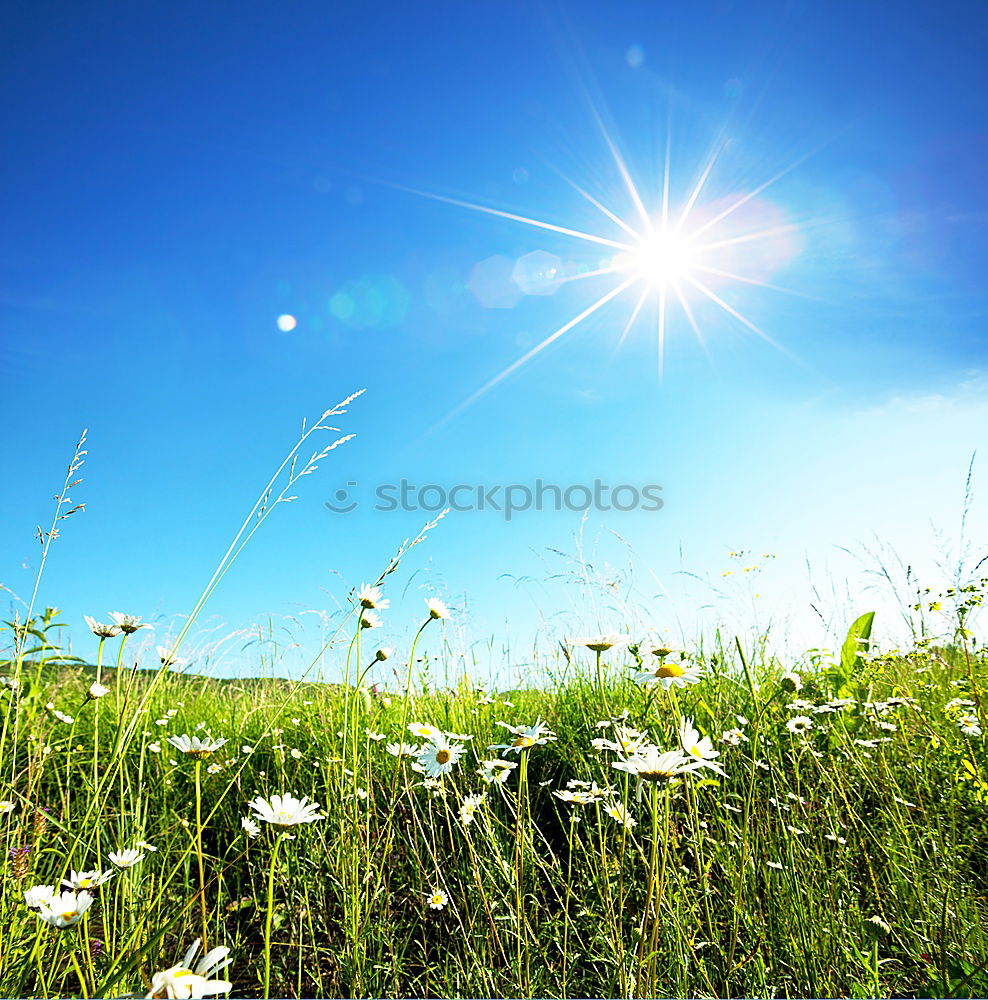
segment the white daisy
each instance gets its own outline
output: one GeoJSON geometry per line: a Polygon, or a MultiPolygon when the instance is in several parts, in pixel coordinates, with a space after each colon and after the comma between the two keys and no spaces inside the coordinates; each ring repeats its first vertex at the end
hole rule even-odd
{"type": "Polygon", "coordinates": [[[261,826],[249,817],[243,817],[241,820],[241,826],[246,835],[251,839],[254,839],[261,835],[261,826]]]}
{"type": "Polygon", "coordinates": [[[795,716],[786,723],[786,727],[790,733],[797,735],[804,734],[813,728],[813,722],[808,716],[795,716]]]}
{"type": "Polygon", "coordinates": [[[601,800],[603,795],[596,795],[590,791],[585,789],[568,789],[564,790],[553,790],[552,795],[565,803],[578,806],[589,805],[601,800]]]}
{"type": "Polygon", "coordinates": [[[148,628],[153,627],[148,623],[141,623],[141,616],[136,616],[125,614],[118,612],[111,612],[109,616],[112,622],[117,626],[125,633],[130,634],[142,628],[148,628]]]}
{"type": "Polygon", "coordinates": [[[62,886],[71,891],[88,890],[101,886],[116,874],[111,870],[105,871],[95,870],[78,872],[71,869],[69,879],[62,879],[62,886]]]}
{"type": "Polygon", "coordinates": [[[89,688],[87,692],[87,697],[92,700],[96,700],[104,696],[109,693],[110,689],[98,682],[94,682],[89,688]]]}
{"type": "Polygon", "coordinates": [[[630,641],[629,637],[616,633],[609,633],[592,636],[566,639],[567,646],[581,646],[595,652],[603,652],[615,647],[627,645],[630,641]]]}
{"type": "Polygon", "coordinates": [[[795,693],[800,691],[803,687],[803,683],[799,674],[793,671],[785,671],[780,678],[779,683],[782,690],[795,693]]]}
{"type": "Polygon", "coordinates": [[[490,745],[488,749],[520,753],[537,745],[544,745],[551,741],[555,741],[557,737],[542,720],[537,720],[533,726],[513,726],[502,721],[496,724],[506,729],[516,737],[510,743],[490,745]]]}
{"type": "Polygon", "coordinates": [[[692,665],[683,660],[671,659],[660,660],[654,667],[638,672],[633,679],[640,684],[661,684],[666,691],[673,686],[680,687],[699,683],[703,675],[703,668],[698,665],[692,665]]]}
{"type": "Polygon", "coordinates": [[[150,993],[146,995],[146,1000],[158,998],[171,998],[175,1000],[195,1000],[229,992],[232,988],[232,983],[226,980],[212,979],[210,977],[230,965],[229,947],[215,947],[196,962],[201,940],[196,939],[179,964],[152,976],[150,993]]]}
{"type": "Polygon", "coordinates": [[[630,830],[637,825],[637,821],[632,817],[625,806],[620,802],[613,802],[604,807],[604,813],[626,829],[630,830]]]}
{"type": "Polygon", "coordinates": [[[362,584],[356,595],[356,599],[362,608],[384,610],[388,609],[390,605],[390,600],[382,598],[382,592],[380,587],[362,584]]]}
{"type": "Polygon", "coordinates": [[[319,813],[320,805],[310,801],[306,795],[299,799],[288,793],[282,795],[274,794],[268,800],[259,796],[247,804],[254,810],[256,818],[277,826],[290,827],[304,823],[309,823],[326,818],[319,813]]]}
{"type": "Polygon", "coordinates": [[[440,733],[436,738],[424,744],[420,749],[417,755],[418,762],[424,769],[429,778],[437,778],[450,773],[462,755],[465,749],[462,744],[450,743],[446,737],[440,733]]]}
{"type": "Polygon", "coordinates": [[[977,716],[973,714],[965,714],[958,717],[957,722],[961,732],[966,735],[973,737],[980,737],[983,733],[977,716]]]}
{"type": "Polygon", "coordinates": [[[638,652],[641,657],[651,656],[661,659],[682,651],[678,647],[661,639],[653,635],[649,635],[638,643],[638,652]]]}
{"type": "Polygon", "coordinates": [[[488,784],[505,784],[510,776],[510,772],[518,767],[518,763],[499,759],[491,759],[481,761],[478,773],[482,780],[488,784]]]}
{"type": "Polygon", "coordinates": [[[747,742],[748,738],[740,728],[728,730],[722,732],[721,741],[731,746],[738,746],[743,742],[747,742]]]}
{"type": "Polygon", "coordinates": [[[434,740],[443,736],[442,731],[436,727],[428,724],[413,722],[406,727],[412,735],[427,740],[434,740]]]}
{"type": "Polygon", "coordinates": [[[360,627],[364,629],[373,629],[383,627],[383,620],[377,612],[367,609],[362,609],[360,617],[360,627]]]}
{"type": "Polygon", "coordinates": [[[679,775],[692,772],[704,766],[704,762],[690,759],[681,750],[661,751],[655,747],[649,747],[646,751],[622,761],[613,762],[612,767],[629,773],[644,781],[660,782],[669,780],[679,775]]]}
{"type": "Polygon", "coordinates": [[[162,666],[177,667],[183,667],[188,663],[188,659],[178,657],[171,648],[161,646],[157,646],[156,651],[162,666]]]}
{"type": "Polygon", "coordinates": [[[209,737],[202,739],[196,736],[183,735],[169,737],[168,742],[181,752],[196,759],[202,759],[210,756],[228,742],[226,738],[216,739],[209,737]]]}
{"type": "Polygon", "coordinates": [[[449,609],[443,601],[437,598],[429,598],[425,600],[429,613],[430,619],[447,619],[451,616],[449,609]]]}
{"type": "Polygon", "coordinates": [[[460,818],[464,825],[469,825],[473,820],[478,809],[483,805],[486,800],[486,795],[482,794],[471,794],[464,797],[461,803],[459,811],[460,818]]]}
{"type": "MultiPolygon", "coordinates": [[[[441,778],[435,778],[427,777],[421,783],[420,787],[429,792],[432,798],[444,798],[447,794],[448,790],[446,785],[441,778]]],[[[419,763],[412,765],[412,769],[420,773],[425,770],[419,763]]]]}
{"type": "Polygon", "coordinates": [[[430,909],[439,910],[443,909],[449,903],[449,898],[445,892],[438,888],[426,895],[426,903],[430,909]]]}
{"type": "Polygon", "coordinates": [[[388,754],[398,757],[411,756],[416,756],[420,747],[404,742],[393,742],[387,744],[385,749],[388,754]]]}
{"type": "Polygon", "coordinates": [[[77,893],[72,891],[65,891],[60,894],[51,896],[48,901],[41,903],[37,915],[41,920],[57,928],[62,929],[70,927],[79,922],[92,903],[94,898],[90,893],[83,891],[77,893]]]}
{"type": "Polygon", "coordinates": [[[95,635],[101,638],[110,638],[121,634],[122,630],[118,624],[112,623],[105,624],[98,622],[90,616],[86,615],[84,618],[87,625],[95,635]]]}
{"type": "Polygon", "coordinates": [[[110,852],[108,855],[108,860],[117,867],[123,869],[127,869],[133,867],[145,858],[145,854],[135,849],[131,848],[118,852],[110,852]]]}
{"type": "Polygon", "coordinates": [[[627,755],[637,753],[649,745],[648,735],[636,729],[618,725],[615,729],[614,735],[616,739],[612,740],[602,737],[598,737],[591,740],[591,745],[593,749],[599,752],[606,750],[617,752],[627,755]]]}
{"type": "Polygon", "coordinates": [[[597,799],[603,799],[614,793],[611,788],[600,788],[595,781],[586,781],[578,779],[569,779],[566,785],[567,789],[576,790],[580,790],[589,792],[597,799]]]}
{"type": "Polygon", "coordinates": [[[963,698],[955,698],[944,705],[944,713],[949,714],[963,708],[974,708],[976,703],[972,700],[963,698]]]}
{"type": "Polygon", "coordinates": [[[686,754],[694,760],[722,775],[724,774],[722,768],[713,760],[721,754],[714,749],[711,739],[707,737],[701,738],[693,723],[692,719],[682,719],[679,728],[679,736],[682,747],[686,754]]]}
{"type": "Polygon", "coordinates": [[[24,891],[24,897],[26,905],[32,909],[39,909],[50,904],[52,900],[60,895],[56,890],[54,885],[46,884],[40,884],[32,887],[24,891]]]}

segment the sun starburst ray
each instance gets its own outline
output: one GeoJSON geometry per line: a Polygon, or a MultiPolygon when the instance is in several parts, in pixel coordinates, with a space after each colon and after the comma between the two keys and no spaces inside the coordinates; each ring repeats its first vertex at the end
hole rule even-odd
{"type": "Polygon", "coordinates": [[[658,325],[658,375],[661,382],[664,374],[664,356],[665,334],[666,312],[666,283],[662,282],[659,288],[658,325]]]}
{"type": "Polygon", "coordinates": [[[410,192],[434,200],[455,206],[472,210],[563,235],[571,236],[589,242],[620,250],[629,251],[634,249],[633,245],[614,240],[598,235],[588,233],[484,205],[450,197],[406,188],[410,192]]]}
{"type": "Polygon", "coordinates": [[[617,265],[613,265],[589,271],[568,275],[561,279],[560,284],[567,284],[597,276],[622,272],[626,270],[625,266],[617,265]]]}
{"type": "Polygon", "coordinates": [[[641,234],[634,229],[623,219],[604,205],[583,188],[560,171],[556,170],[556,173],[585,199],[635,240],[639,242],[643,239],[641,234]]]}
{"type": "Polygon", "coordinates": [[[592,112],[625,186],[638,212],[647,231],[651,231],[653,224],[652,220],[643,202],[637,187],[617,146],[610,135],[597,109],[592,106],[592,112]]]}
{"type": "Polygon", "coordinates": [[[664,166],[662,180],[661,209],[661,224],[664,232],[668,226],[669,208],[670,161],[670,143],[667,139],[664,152],[664,166]]]}
{"type": "Polygon", "coordinates": [[[715,149],[681,212],[675,228],[676,233],[681,232],[718,158],[721,147],[715,149]]]}
{"type": "Polygon", "coordinates": [[[694,238],[711,228],[754,199],[805,162],[819,151],[819,148],[808,151],[763,183],[744,195],[731,205],[707,221],[692,234],[694,238]]]}
{"type": "Polygon", "coordinates": [[[687,280],[697,288],[700,292],[743,325],[777,349],[788,355],[788,351],[762,330],[700,281],[691,275],[687,275],[687,280]]]}
{"type": "Polygon", "coordinates": [[[810,296],[803,292],[755,278],[744,276],[737,273],[714,267],[697,263],[693,266],[695,271],[711,274],[732,281],[803,298],[814,301],[823,301],[815,297],[810,296]]]}
{"type": "Polygon", "coordinates": [[[622,331],[614,351],[615,354],[619,352],[634,325],[635,322],[649,295],[651,289],[648,285],[644,285],[640,295],[629,318],[622,331]]]}
{"type": "Polygon", "coordinates": [[[675,282],[675,289],[679,303],[701,347],[710,360],[711,356],[707,342],[696,320],[693,312],[679,282],[675,282]]]}
{"type": "Polygon", "coordinates": [[[471,405],[493,388],[520,368],[546,348],[623,292],[636,281],[636,277],[631,277],[602,296],[576,316],[568,321],[486,383],[449,413],[446,419],[450,419],[471,405]]]}
{"type": "Polygon", "coordinates": [[[797,228],[795,224],[786,224],[754,232],[743,234],[738,236],[696,246],[696,251],[699,253],[707,251],[778,236],[794,232],[797,228]]]}

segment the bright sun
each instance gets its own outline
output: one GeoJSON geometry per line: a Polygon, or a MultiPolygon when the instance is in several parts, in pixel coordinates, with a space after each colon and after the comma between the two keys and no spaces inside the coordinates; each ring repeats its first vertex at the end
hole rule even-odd
{"type": "Polygon", "coordinates": [[[699,262],[698,248],[690,238],[678,232],[674,228],[660,224],[645,238],[639,247],[615,257],[613,261],[618,271],[627,271],[651,285],[676,283],[685,279],[699,262]]]}
{"type": "Polygon", "coordinates": [[[637,323],[648,321],[642,307],[653,302],[659,373],[661,378],[669,312],[676,307],[705,351],[706,343],[697,306],[715,307],[721,314],[783,351],[767,334],[716,291],[721,286],[747,285],[788,292],[764,280],[776,267],[765,267],[767,259],[787,260],[798,250],[797,227],[759,196],[812,154],[806,154],[751,190],[703,204],[701,194],[727,141],[721,143],[707,162],[684,204],[670,205],[670,155],[666,144],[664,169],[657,180],[639,189],[616,145],[598,116],[598,124],[634,211],[624,218],[574,181],[562,177],[584,200],[608,219],[610,233],[587,231],[479,204],[419,191],[414,193],[576,240],[592,251],[606,251],[591,267],[568,266],[562,259],[551,273],[551,292],[569,283],[611,279],[602,294],[479,388],[445,418],[450,419],[566,334],[627,292],[633,305],[616,341],[619,349],[637,323]],[[659,197],[647,208],[642,191],[658,187],[659,197]]]}

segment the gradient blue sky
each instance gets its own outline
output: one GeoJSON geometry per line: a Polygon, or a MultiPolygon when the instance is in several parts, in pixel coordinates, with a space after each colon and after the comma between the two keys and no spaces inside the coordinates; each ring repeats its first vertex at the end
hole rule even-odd
{"type": "MultiPolygon", "coordinates": [[[[38,560],[33,526],[46,521],[77,432],[90,428],[81,515],[64,524],[39,596],[65,609],[77,650],[92,651],[80,618],[118,608],[159,621],[159,638],[194,599],[302,419],[365,386],[343,427],[359,435],[299,488],[300,500],[276,513],[217,594],[203,622],[217,636],[269,617],[308,648],[313,638],[283,617],[336,606],[429,516],[370,510],[372,486],[404,477],[416,482],[662,483],[666,506],[659,513],[591,514],[583,530],[586,549],[606,577],[636,565],[627,600],[672,635],[717,623],[767,625],[814,641],[813,584],[837,621],[877,603],[856,556],[880,540],[935,579],[934,557],[956,543],[967,465],[988,429],[986,52],[988,17],[982,4],[778,3],[244,3],[8,5],[4,15],[0,362],[9,472],[0,499],[0,583],[26,600],[38,560]],[[633,298],[611,304],[448,421],[458,404],[614,284],[609,277],[572,282],[551,295],[526,295],[507,282],[484,292],[484,275],[535,250],[556,254],[569,269],[601,257],[579,241],[411,193],[462,199],[612,237],[622,233],[559,176],[570,177],[622,218],[634,212],[595,115],[599,115],[651,207],[660,188],[663,143],[670,139],[671,202],[683,203],[715,147],[724,147],[697,206],[741,196],[796,163],[758,199],[752,223],[795,225],[782,242],[741,254],[738,264],[797,294],[730,282],[717,292],[785,349],[777,351],[712,304],[695,303],[706,353],[681,312],[670,312],[663,378],[657,377],[656,318],[650,306],[617,351],[633,298]],[[344,517],[327,512],[322,502],[351,480],[362,508],[344,517]],[[278,330],[280,313],[298,317],[294,331],[278,330]],[[730,558],[740,548],[777,559],[730,558]]],[[[509,522],[481,512],[451,515],[391,582],[387,637],[401,648],[428,592],[441,591],[461,614],[457,642],[510,637],[521,661],[535,632],[624,625],[606,596],[595,607],[570,579],[579,514],[526,512],[509,522]]],[[[988,537],[984,504],[976,497],[966,528],[977,555],[988,537]]],[[[231,639],[226,670],[246,662],[231,639]]]]}

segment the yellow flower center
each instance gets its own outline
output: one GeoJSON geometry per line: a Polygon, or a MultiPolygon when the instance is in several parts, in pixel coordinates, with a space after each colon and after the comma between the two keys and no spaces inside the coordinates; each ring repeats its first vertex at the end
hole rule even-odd
{"type": "Polygon", "coordinates": [[[436,752],[436,760],[438,764],[445,764],[449,762],[451,758],[450,750],[441,749],[436,752]]]}
{"type": "Polygon", "coordinates": [[[535,741],[532,737],[526,736],[520,736],[512,743],[512,747],[525,748],[531,747],[535,745],[535,741]]]}
{"type": "Polygon", "coordinates": [[[78,881],[79,888],[86,888],[90,887],[93,883],[93,879],[87,878],[83,878],[78,881]]]}
{"type": "Polygon", "coordinates": [[[655,676],[661,678],[674,678],[683,676],[685,673],[685,669],[677,663],[663,663],[655,672],[655,676]]]}
{"type": "Polygon", "coordinates": [[[66,911],[61,914],[63,920],[68,921],[72,920],[77,914],[75,910],[71,911],[66,911]]]}

